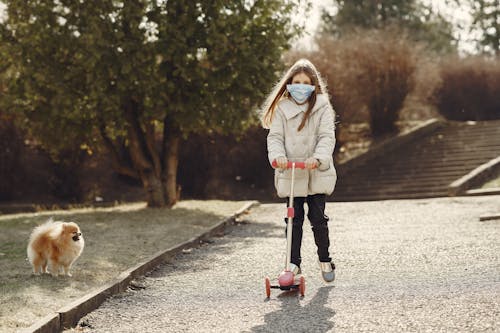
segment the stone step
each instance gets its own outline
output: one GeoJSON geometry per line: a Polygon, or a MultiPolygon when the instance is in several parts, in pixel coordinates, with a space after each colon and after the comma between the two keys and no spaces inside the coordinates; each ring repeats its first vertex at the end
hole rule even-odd
{"type": "Polygon", "coordinates": [[[427,198],[440,197],[447,196],[447,193],[443,192],[428,192],[430,191],[422,193],[409,193],[387,194],[374,194],[364,195],[362,194],[349,196],[347,195],[335,195],[330,199],[333,201],[367,201],[384,200],[407,199],[418,199],[427,198]]]}
{"type": "Polygon", "coordinates": [[[440,191],[447,192],[447,187],[444,183],[440,186],[436,185],[423,186],[419,184],[396,184],[386,185],[368,184],[366,185],[352,186],[336,189],[340,193],[355,193],[361,191],[368,193],[375,192],[387,192],[396,193],[415,192],[436,191],[440,191]]]}
{"type": "MultiPolygon", "coordinates": [[[[421,177],[434,176],[439,176],[452,177],[464,175],[468,173],[472,169],[467,167],[453,168],[435,168],[427,168],[423,169],[413,168],[414,169],[406,168],[403,170],[392,170],[387,168],[368,172],[362,174],[361,170],[346,176],[350,178],[348,179],[353,179],[361,177],[365,179],[381,178],[398,179],[404,178],[411,175],[412,177],[417,176],[421,177]]],[[[470,164],[475,166],[476,164],[470,164]]]]}
{"type": "Polygon", "coordinates": [[[349,191],[339,191],[340,194],[342,192],[352,194],[363,194],[384,193],[388,194],[391,193],[416,193],[435,192],[446,193],[448,192],[447,187],[441,186],[443,187],[417,187],[403,186],[381,187],[363,187],[359,187],[351,188],[346,189],[349,191]]]}
{"type": "Polygon", "coordinates": [[[334,201],[361,200],[373,200],[407,198],[417,198],[441,196],[447,196],[449,184],[467,174],[478,166],[498,157],[500,153],[500,121],[490,121],[486,122],[478,122],[474,125],[457,122],[451,122],[427,136],[392,151],[386,156],[378,156],[367,163],[347,172],[338,182],[334,194],[334,201]]]}
{"type": "Polygon", "coordinates": [[[372,182],[368,181],[360,182],[354,182],[344,183],[340,182],[336,185],[336,189],[338,190],[350,188],[367,187],[387,187],[401,185],[401,186],[424,187],[439,187],[447,186],[457,179],[453,178],[453,180],[429,179],[420,179],[416,180],[412,179],[408,179],[396,180],[398,179],[372,182]]]}

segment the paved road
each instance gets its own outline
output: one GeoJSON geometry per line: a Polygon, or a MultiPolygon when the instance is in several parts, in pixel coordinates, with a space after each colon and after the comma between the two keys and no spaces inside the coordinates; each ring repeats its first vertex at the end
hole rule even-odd
{"type": "Polygon", "coordinates": [[[305,297],[273,290],[271,298],[266,300],[263,281],[265,275],[276,276],[283,267],[285,243],[283,227],[280,223],[284,214],[283,205],[261,205],[245,217],[247,223],[232,227],[229,234],[201,247],[181,255],[172,263],[163,265],[138,284],[145,288],[132,290],[112,298],[79,322],[85,332],[500,332],[500,220],[479,222],[479,215],[500,211],[500,196],[481,197],[347,203],[328,203],[326,212],[331,218],[330,227],[334,256],[338,269],[337,280],[330,286],[321,280],[316,260],[314,244],[310,227],[305,228],[303,250],[303,268],[307,286],[305,297]]]}

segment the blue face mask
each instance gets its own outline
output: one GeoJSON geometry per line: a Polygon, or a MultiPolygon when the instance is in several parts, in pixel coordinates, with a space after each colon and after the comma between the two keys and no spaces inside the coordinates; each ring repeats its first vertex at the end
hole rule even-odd
{"type": "Polygon", "coordinates": [[[315,89],[315,86],[307,84],[288,84],[287,86],[287,90],[297,103],[301,104],[305,102],[310,96],[315,89]]]}

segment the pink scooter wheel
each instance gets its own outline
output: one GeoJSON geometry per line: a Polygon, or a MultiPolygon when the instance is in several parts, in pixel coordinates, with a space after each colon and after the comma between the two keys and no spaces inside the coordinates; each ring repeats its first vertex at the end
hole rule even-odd
{"type": "Polygon", "coordinates": [[[278,278],[279,285],[282,287],[286,287],[290,286],[294,284],[294,275],[292,272],[288,271],[284,271],[282,272],[281,272],[278,278]]]}
{"type": "Polygon", "coordinates": [[[265,279],[265,285],[267,298],[269,298],[271,293],[270,282],[270,280],[267,276],[265,279]]]}
{"type": "Polygon", "coordinates": [[[299,284],[299,291],[301,296],[304,296],[305,294],[305,279],[302,275],[302,277],[300,277],[299,284]]]}

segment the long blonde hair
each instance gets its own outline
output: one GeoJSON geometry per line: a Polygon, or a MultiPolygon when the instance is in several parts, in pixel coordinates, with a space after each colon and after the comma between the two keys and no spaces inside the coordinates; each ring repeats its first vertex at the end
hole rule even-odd
{"type": "Polygon", "coordinates": [[[308,99],[308,107],[304,116],[298,128],[299,132],[303,128],[308,118],[311,113],[316,101],[317,94],[327,94],[327,90],[326,85],[316,68],[308,59],[300,59],[293,64],[281,79],[275,86],[264,102],[262,109],[261,121],[264,128],[269,128],[272,122],[276,108],[280,100],[289,96],[286,85],[291,84],[294,76],[300,73],[305,73],[311,80],[311,84],[315,86],[315,89],[308,99]]]}

